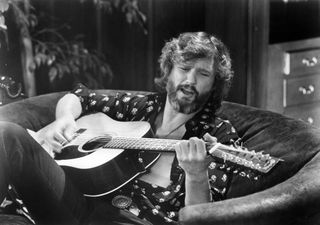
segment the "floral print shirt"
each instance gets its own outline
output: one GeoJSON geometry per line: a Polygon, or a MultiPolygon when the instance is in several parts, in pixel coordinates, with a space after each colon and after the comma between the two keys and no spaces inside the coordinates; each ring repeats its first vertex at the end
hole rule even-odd
{"type": "MultiPolygon", "coordinates": [[[[126,209],[143,219],[149,220],[152,224],[177,223],[179,209],[184,206],[184,171],[178,165],[176,157],[172,165],[170,177],[171,179],[171,184],[165,188],[136,179],[127,185],[111,195],[110,200],[114,206],[122,209],[126,209]]],[[[132,95],[131,93],[121,92],[117,93],[113,96],[99,94],[94,91],[87,89],[84,85],[79,85],[71,92],[79,97],[83,109],[82,113],[102,112],[114,119],[120,121],[148,121],[152,127],[157,116],[164,107],[166,96],[162,94],[132,95]]],[[[211,104],[207,103],[202,110],[186,123],[186,132],[183,137],[184,140],[194,136],[201,138],[207,132],[216,137],[219,142],[227,145],[236,143],[240,140],[236,131],[229,121],[216,117],[211,104]]],[[[212,160],[208,168],[210,190],[212,201],[218,201],[226,198],[226,194],[233,174],[232,168],[227,166],[222,160],[212,160]]]]}

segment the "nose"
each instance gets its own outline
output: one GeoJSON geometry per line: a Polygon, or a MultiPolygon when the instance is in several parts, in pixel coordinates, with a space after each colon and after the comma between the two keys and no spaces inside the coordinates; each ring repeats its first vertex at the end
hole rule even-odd
{"type": "Polygon", "coordinates": [[[196,84],[196,71],[193,69],[191,70],[187,73],[187,77],[186,82],[193,85],[196,84]]]}

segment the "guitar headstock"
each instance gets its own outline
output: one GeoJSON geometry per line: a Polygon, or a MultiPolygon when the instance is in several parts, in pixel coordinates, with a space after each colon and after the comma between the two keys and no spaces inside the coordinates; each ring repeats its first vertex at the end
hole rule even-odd
{"type": "Polygon", "coordinates": [[[282,161],[281,159],[268,155],[270,154],[265,154],[261,152],[256,152],[253,150],[249,150],[241,146],[229,146],[218,143],[208,149],[208,153],[214,157],[221,159],[225,162],[231,162],[242,167],[248,168],[248,169],[260,172],[265,174],[269,172],[278,162],[282,161]]]}

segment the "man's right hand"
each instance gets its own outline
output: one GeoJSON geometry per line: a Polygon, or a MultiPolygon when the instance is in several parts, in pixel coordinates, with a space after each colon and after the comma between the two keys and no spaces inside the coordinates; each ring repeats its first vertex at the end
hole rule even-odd
{"type": "Polygon", "coordinates": [[[74,134],[77,130],[77,126],[74,117],[70,114],[68,114],[56,119],[55,121],[44,128],[40,131],[39,131],[38,135],[39,139],[44,141],[47,146],[48,147],[55,153],[60,153],[63,146],[69,142],[70,141],[71,141],[74,134]]]}

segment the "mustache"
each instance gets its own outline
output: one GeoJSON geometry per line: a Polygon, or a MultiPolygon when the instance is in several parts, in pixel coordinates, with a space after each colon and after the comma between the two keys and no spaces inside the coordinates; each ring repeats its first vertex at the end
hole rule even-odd
{"type": "Polygon", "coordinates": [[[177,91],[183,89],[190,90],[196,94],[196,95],[200,95],[199,94],[197,90],[194,85],[186,84],[179,84],[176,89],[177,91]]]}

